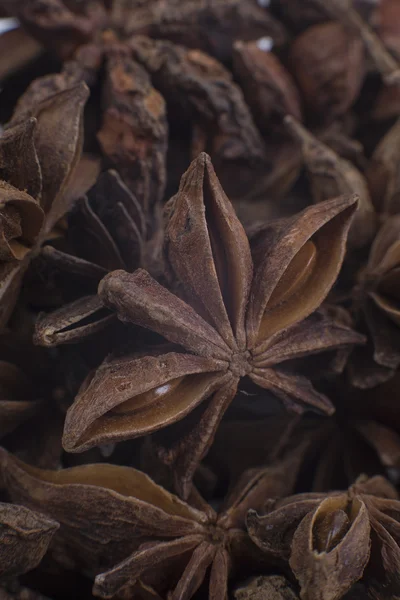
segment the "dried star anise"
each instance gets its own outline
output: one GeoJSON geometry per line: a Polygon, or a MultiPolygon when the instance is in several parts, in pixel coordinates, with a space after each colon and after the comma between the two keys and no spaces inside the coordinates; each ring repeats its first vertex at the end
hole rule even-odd
{"type": "Polygon", "coordinates": [[[0,581],[7,578],[12,578],[33,569],[39,564],[47,550],[52,538],[59,526],[56,522],[23,506],[0,502],[0,581]]]}
{"type": "Polygon", "coordinates": [[[164,97],[170,113],[177,113],[177,127],[181,128],[182,116],[189,119],[192,139],[192,157],[202,150],[209,151],[228,183],[233,179],[247,191],[254,181],[251,175],[254,169],[262,170],[265,161],[263,142],[254,124],[249,110],[237,85],[233,82],[230,74],[217,59],[230,60],[235,39],[256,39],[261,35],[270,35],[280,45],[286,37],[284,29],[256,0],[208,0],[185,2],[184,10],[181,2],[161,0],[149,2],[98,1],[76,5],[60,0],[37,0],[14,4],[4,0],[3,4],[10,14],[18,17],[25,29],[48,47],[54,48],[65,61],[61,73],[40,78],[33,82],[20,110],[74,83],[85,81],[93,90],[99,82],[102,89],[102,102],[92,102],[97,115],[91,120],[107,166],[116,168],[146,211],[163,196],[166,179],[166,158],[168,130],[164,97]]]}
{"type": "Polygon", "coordinates": [[[107,359],[84,384],[67,416],[64,434],[64,448],[70,451],[80,451],[98,444],[132,438],[159,430],[182,419],[202,404],[192,429],[187,421],[185,436],[169,451],[167,459],[175,463],[176,475],[180,474],[179,491],[187,498],[194,471],[211,444],[221,418],[234,397],[241,378],[247,376],[258,385],[275,393],[288,408],[300,412],[308,408],[330,413],[332,409],[329,400],[316,391],[307,380],[275,366],[294,358],[361,341],[360,337],[348,328],[331,322],[322,314],[314,313],[329,291],[341,266],[347,233],[356,205],[355,197],[337,199],[311,207],[296,217],[274,223],[255,238],[253,258],[247,237],[218,181],[208,156],[204,154],[196,159],[182,179],[180,189],[169,210],[165,247],[166,259],[181,286],[184,301],[159,284],[143,269],[130,274],[120,270],[110,274],[100,282],[99,293],[105,305],[115,310],[121,320],[143,326],[162,335],[173,344],[168,352],[161,349],[107,359]]]}
{"type": "Polygon", "coordinates": [[[72,190],[68,188],[79,161],[82,147],[82,113],[88,94],[86,86],[81,84],[51,97],[44,102],[35,106],[28,119],[6,130],[0,137],[0,193],[1,197],[0,212],[0,279],[1,283],[0,304],[0,324],[5,325],[14,307],[19,291],[22,279],[31,261],[40,251],[41,246],[48,237],[52,235],[52,231],[58,221],[70,207],[72,190]]]}
{"type": "Polygon", "coordinates": [[[273,575],[271,576],[260,576],[252,579],[245,585],[241,586],[235,590],[234,595],[235,600],[298,600],[298,596],[289,582],[282,576],[273,575]]]}
{"type": "Polygon", "coordinates": [[[334,120],[346,113],[355,101],[360,91],[364,79],[365,69],[365,62],[363,45],[359,38],[344,28],[340,23],[326,22],[308,28],[292,42],[290,49],[289,64],[292,73],[298,84],[311,119],[326,122],[334,120]]]}
{"type": "Polygon", "coordinates": [[[49,314],[41,314],[36,323],[35,343],[47,346],[52,346],[81,340],[105,327],[114,320],[114,315],[105,308],[97,295],[97,285],[108,272],[121,268],[132,271],[141,266],[153,273],[159,273],[162,265],[160,253],[162,244],[162,229],[155,214],[151,223],[146,223],[146,217],[138,201],[114,170],[102,174],[87,196],[80,199],[69,217],[66,244],[69,251],[62,251],[49,245],[43,248],[42,255],[48,267],[67,277],[67,294],[76,296],[73,301],[66,302],[57,310],[49,314]]]}
{"type": "Polygon", "coordinates": [[[397,598],[400,588],[399,568],[400,556],[400,504],[396,490],[383,477],[375,477],[365,481],[361,478],[345,492],[332,492],[325,495],[308,493],[296,495],[275,503],[266,515],[259,517],[255,511],[249,511],[247,523],[250,536],[266,553],[288,562],[301,587],[301,597],[310,600],[340,600],[360,579],[372,598],[397,598]]]}
{"type": "Polygon", "coordinates": [[[245,515],[251,505],[261,510],[268,498],[283,496],[292,489],[296,473],[291,459],[265,468],[246,472],[217,512],[201,498],[194,489],[187,503],[163,489],[143,473],[132,468],[107,464],[87,465],[57,472],[41,470],[30,466],[2,451],[3,474],[6,487],[13,500],[38,509],[60,523],[60,529],[55,538],[52,550],[59,561],[95,576],[94,595],[110,599],[119,593],[128,598],[137,591],[138,581],[164,595],[169,590],[173,599],[190,600],[209,573],[209,598],[227,598],[227,584],[230,577],[251,572],[257,564],[264,565],[263,555],[249,539],[244,526],[245,515]],[[90,525],[81,526],[90,512],[90,525]]]}
{"type": "Polygon", "coordinates": [[[308,131],[291,116],[287,115],[285,119],[285,124],[295,139],[300,142],[304,161],[310,181],[310,186],[314,202],[318,202],[342,195],[357,194],[359,198],[359,206],[349,234],[349,245],[356,248],[362,247],[372,240],[376,229],[376,214],[370,198],[367,182],[359,170],[349,161],[337,155],[334,151],[308,131]]]}
{"type": "Polygon", "coordinates": [[[400,335],[399,288],[400,256],[399,252],[400,242],[400,215],[396,215],[387,220],[379,230],[371,247],[368,260],[358,273],[349,300],[344,300],[353,316],[357,329],[368,335],[368,342],[364,348],[355,350],[350,356],[349,363],[349,371],[352,384],[361,388],[369,388],[385,381],[392,377],[400,364],[400,335]]]}

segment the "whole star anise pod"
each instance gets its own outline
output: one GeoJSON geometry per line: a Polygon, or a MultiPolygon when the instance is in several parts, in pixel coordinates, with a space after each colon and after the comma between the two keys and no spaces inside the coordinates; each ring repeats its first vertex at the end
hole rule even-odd
{"type": "Polygon", "coordinates": [[[41,470],[26,464],[2,450],[3,474],[7,490],[14,501],[19,501],[30,507],[35,507],[61,524],[52,548],[58,560],[95,576],[94,595],[109,599],[121,593],[126,599],[136,592],[139,579],[142,585],[153,588],[165,597],[169,590],[173,599],[191,599],[209,574],[209,598],[227,599],[227,584],[230,577],[251,572],[257,565],[261,568],[266,564],[263,554],[250,540],[244,526],[245,515],[251,505],[261,510],[268,498],[280,496],[292,489],[296,473],[292,458],[265,468],[246,472],[217,513],[194,490],[187,504],[158,485],[143,473],[132,468],[108,464],[86,465],[56,472],[41,470]]]}
{"type": "Polygon", "coordinates": [[[84,384],[66,418],[63,447],[69,451],[81,451],[94,445],[136,437],[162,429],[190,415],[196,422],[185,421],[186,432],[165,458],[176,465],[180,492],[187,498],[193,473],[210,446],[219,422],[235,395],[241,378],[247,376],[258,385],[275,393],[288,408],[300,412],[308,408],[330,413],[333,409],[328,399],[316,391],[307,380],[277,367],[281,363],[297,357],[361,341],[360,336],[346,327],[333,323],[322,314],[315,313],[334,282],[342,262],[348,228],[357,205],[355,197],[337,199],[311,207],[296,217],[273,223],[255,238],[253,258],[247,237],[218,181],[208,156],[203,154],[196,159],[182,179],[179,191],[170,207],[165,246],[167,260],[182,289],[183,300],[158,283],[143,269],[131,274],[121,271],[112,272],[100,283],[99,294],[105,305],[115,310],[121,320],[143,326],[162,335],[174,345],[170,349],[108,358],[84,384]]]}
{"type": "Polygon", "coordinates": [[[382,599],[397,598],[400,592],[399,566],[400,558],[400,502],[395,488],[381,476],[364,481],[362,477],[348,491],[323,494],[301,494],[276,502],[265,516],[258,516],[256,511],[250,511],[247,518],[248,531],[253,541],[271,555],[288,562],[301,587],[301,597],[308,600],[340,600],[360,580],[365,586],[370,597],[382,599]]]}
{"type": "Polygon", "coordinates": [[[0,301],[0,325],[5,325],[15,305],[23,276],[33,258],[38,254],[43,243],[50,236],[57,222],[70,207],[73,194],[70,185],[81,155],[82,145],[82,119],[83,109],[88,96],[88,89],[83,83],[53,96],[35,106],[28,120],[24,120],[4,132],[0,138],[0,280],[1,284],[0,301]]]}

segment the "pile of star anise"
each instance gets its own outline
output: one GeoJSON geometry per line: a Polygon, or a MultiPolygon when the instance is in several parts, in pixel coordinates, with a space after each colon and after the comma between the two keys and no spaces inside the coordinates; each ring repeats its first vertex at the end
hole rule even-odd
{"type": "Polygon", "coordinates": [[[400,600],[400,0],[0,0],[0,18],[14,17],[16,25],[0,37],[0,600],[251,600],[400,600]]]}

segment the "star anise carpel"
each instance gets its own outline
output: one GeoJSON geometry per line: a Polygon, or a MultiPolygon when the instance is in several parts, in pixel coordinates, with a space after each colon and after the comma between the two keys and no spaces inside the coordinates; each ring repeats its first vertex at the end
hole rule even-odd
{"type": "Polygon", "coordinates": [[[165,252],[167,261],[181,287],[182,299],[162,286],[142,268],[132,274],[122,271],[111,272],[100,282],[99,295],[105,305],[114,310],[122,321],[145,327],[161,335],[174,345],[168,352],[162,350],[107,359],[83,386],[67,416],[64,435],[64,447],[70,451],[78,451],[109,441],[116,441],[155,432],[184,418],[202,404],[194,426],[167,454],[181,476],[180,491],[187,498],[192,477],[200,459],[207,452],[222,416],[235,396],[240,379],[247,376],[260,386],[275,393],[289,409],[299,412],[309,408],[330,414],[332,407],[328,399],[314,389],[308,380],[282,369],[282,363],[298,357],[362,341],[361,337],[346,327],[333,323],[322,313],[315,313],[334,282],[341,265],[349,226],[357,204],[356,197],[336,199],[310,208],[293,218],[274,223],[254,239],[253,258],[247,237],[218,181],[208,156],[204,154],[194,161],[182,179],[180,188],[172,203],[166,228],[165,252]]]}

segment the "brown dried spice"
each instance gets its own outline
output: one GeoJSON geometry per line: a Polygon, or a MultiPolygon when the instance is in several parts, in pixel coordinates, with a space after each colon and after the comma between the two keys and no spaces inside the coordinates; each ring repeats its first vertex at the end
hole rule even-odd
{"type": "Polygon", "coordinates": [[[359,199],[359,205],[349,235],[349,245],[353,248],[363,247],[373,239],[377,225],[377,218],[370,197],[367,183],[364,177],[352,163],[342,158],[305,128],[288,114],[285,118],[286,126],[295,139],[300,142],[303,156],[309,179],[314,202],[320,202],[340,195],[357,194],[359,199]]]}
{"type": "Polygon", "coordinates": [[[349,0],[333,0],[328,3],[323,0],[313,0],[328,16],[334,19],[338,19],[351,33],[357,34],[364,45],[366,50],[380,73],[385,83],[389,85],[397,85],[400,79],[400,70],[398,61],[388,51],[380,39],[355,9],[349,0]]]}
{"type": "Polygon", "coordinates": [[[120,271],[113,272],[100,283],[100,295],[106,306],[114,309],[121,320],[141,325],[162,335],[170,342],[184,347],[186,352],[174,347],[168,353],[158,352],[107,359],[83,386],[67,416],[64,435],[64,447],[70,451],[80,451],[98,444],[136,437],[164,428],[188,415],[204,400],[211,398],[201,418],[169,454],[179,476],[179,491],[187,498],[194,471],[211,444],[220,420],[235,395],[240,378],[247,375],[258,385],[275,393],[288,408],[301,413],[306,406],[329,413],[332,409],[328,400],[313,389],[309,381],[272,367],[289,359],[361,341],[359,336],[346,327],[333,324],[322,315],[312,314],[322,302],[336,278],[343,257],[346,236],[356,205],[356,198],[341,198],[309,208],[297,217],[275,223],[258,235],[254,250],[254,266],[247,237],[219,183],[207,154],[196,159],[182,179],[180,190],[175,198],[166,232],[166,257],[182,288],[188,304],[161,286],[144,269],[131,274],[120,271]]]}
{"type": "Polygon", "coordinates": [[[233,57],[234,61],[233,69],[240,82],[247,103],[251,109],[256,123],[262,133],[268,136],[270,132],[274,117],[281,116],[287,114],[294,116],[298,120],[302,120],[300,96],[290,74],[275,55],[271,52],[262,50],[259,42],[250,42],[246,43],[239,41],[235,44],[233,57]]]}
{"type": "Polygon", "coordinates": [[[188,504],[159,486],[143,473],[132,468],[106,464],[90,465],[57,471],[46,471],[31,467],[2,451],[4,477],[7,489],[14,501],[22,502],[30,507],[36,507],[59,522],[60,528],[52,547],[59,561],[71,567],[95,574],[94,595],[110,599],[118,593],[130,598],[138,580],[162,594],[171,593],[171,599],[189,600],[201,585],[209,571],[209,598],[227,599],[227,582],[233,571],[238,570],[245,573],[256,564],[263,565],[263,556],[250,541],[245,531],[244,520],[248,507],[253,506],[261,510],[267,499],[290,493],[296,473],[292,460],[245,473],[217,514],[194,490],[188,504]],[[86,517],[90,511],[90,522],[86,517]]]}
{"type": "Polygon", "coordinates": [[[363,82],[365,73],[365,62],[363,44],[357,37],[350,33],[339,23],[327,22],[309,28],[295,39],[290,47],[289,64],[292,73],[298,84],[301,91],[311,118],[326,122],[330,122],[346,113],[356,100],[363,82]]]}
{"type": "Polygon", "coordinates": [[[285,577],[276,575],[270,576],[261,576],[251,579],[247,584],[236,589],[234,593],[235,600],[298,600],[299,598],[288,581],[285,577]]]}
{"type": "Polygon", "coordinates": [[[24,507],[13,504],[0,503],[0,578],[6,578],[14,577],[33,569],[39,564],[47,550],[52,538],[59,526],[56,522],[24,507]]]}
{"type": "Polygon", "coordinates": [[[264,143],[253,121],[250,111],[245,102],[240,88],[235,84],[229,71],[214,59],[197,50],[191,50],[162,41],[156,41],[137,36],[129,43],[135,57],[152,75],[154,83],[168,103],[178,106],[179,111],[189,116],[193,124],[192,158],[204,150],[210,154],[224,182],[235,188],[240,184],[246,189],[252,186],[249,177],[254,177],[254,171],[265,167],[265,152],[264,143]]]}
{"type": "Polygon", "coordinates": [[[248,512],[247,523],[250,536],[267,554],[272,554],[289,563],[292,570],[301,585],[301,597],[310,600],[338,600],[361,579],[372,597],[383,598],[394,598],[399,588],[400,538],[400,504],[396,490],[383,477],[375,477],[369,480],[361,478],[346,492],[332,492],[326,495],[305,493],[276,502],[269,513],[261,517],[254,511],[248,512]]]}
{"type": "MultiPolygon", "coordinates": [[[[67,303],[53,313],[40,315],[36,322],[35,343],[50,346],[80,341],[104,328],[114,320],[114,316],[105,307],[97,295],[97,285],[107,272],[120,268],[132,271],[141,266],[156,274],[160,273],[162,265],[161,252],[163,232],[155,217],[151,223],[147,223],[142,207],[114,170],[102,174],[87,196],[79,200],[74,212],[70,215],[67,236],[67,243],[71,252],[61,251],[48,245],[42,251],[42,255],[50,265],[60,272],[74,276],[79,283],[76,292],[76,300],[67,303]]],[[[71,280],[69,292],[73,284],[71,280]]]]}
{"type": "MultiPolygon", "coordinates": [[[[40,250],[41,245],[51,233],[57,222],[71,206],[73,197],[72,191],[68,187],[80,159],[82,143],[82,113],[88,94],[86,86],[81,84],[51,97],[46,101],[36,106],[29,119],[18,123],[18,113],[15,117],[16,125],[7,130],[0,139],[0,190],[1,200],[0,279],[1,283],[0,302],[0,323],[4,327],[11,313],[18,295],[22,277],[32,259],[40,250]]],[[[86,181],[82,181],[82,191],[85,191],[86,181]]]]}
{"type": "Polygon", "coordinates": [[[400,258],[400,215],[396,215],[383,224],[375,238],[366,264],[358,273],[356,283],[352,291],[351,310],[358,328],[366,331],[371,342],[361,351],[354,351],[351,356],[349,368],[352,383],[357,387],[368,388],[383,382],[393,376],[400,363],[400,294],[399,290],[400,258]]]}
{"type": "Polygon", "coordinates": [[[18,17],[25,28],[49,47],[56,47],[65,61],[61,74],[45,76],[34,81],[29,92],[32,103],[83,79],[91,88],[102,75],[102,63],[106,64],[106,74],[103,82],[103,105],[100,109],[102,122],[98,138],[105,157],[121,174],[146,210],[157,202],[164,193],[166,175],[165,166],[168,130],[163,99],[151,85],[147,71],[151,74],[155,85],[174,108],[178,103],[179,111],[188,109],[193,121],[193,158],[202,150],[210,152],[226,183],[234,179],[233,189],[241,185],[238,196],[247,192],[254,181],[254,169],[263,171],[265,160],[263,143],[240,91],[223,65],[203,51],[210,51],[221,59],[230,59],[236,35],[245,40],[268,34],[280,45],[285,39],[284,29],[254,0],[206,0],[184,3],[164,0],[127,2],[119,0],[72,5],[61,0],[35,0],[6,6],[10,14],[18,17]],[[144,35],[174,40],[154,42],[144,35]],[[175,44],[188,44],[188,48],[175,44]]]}

